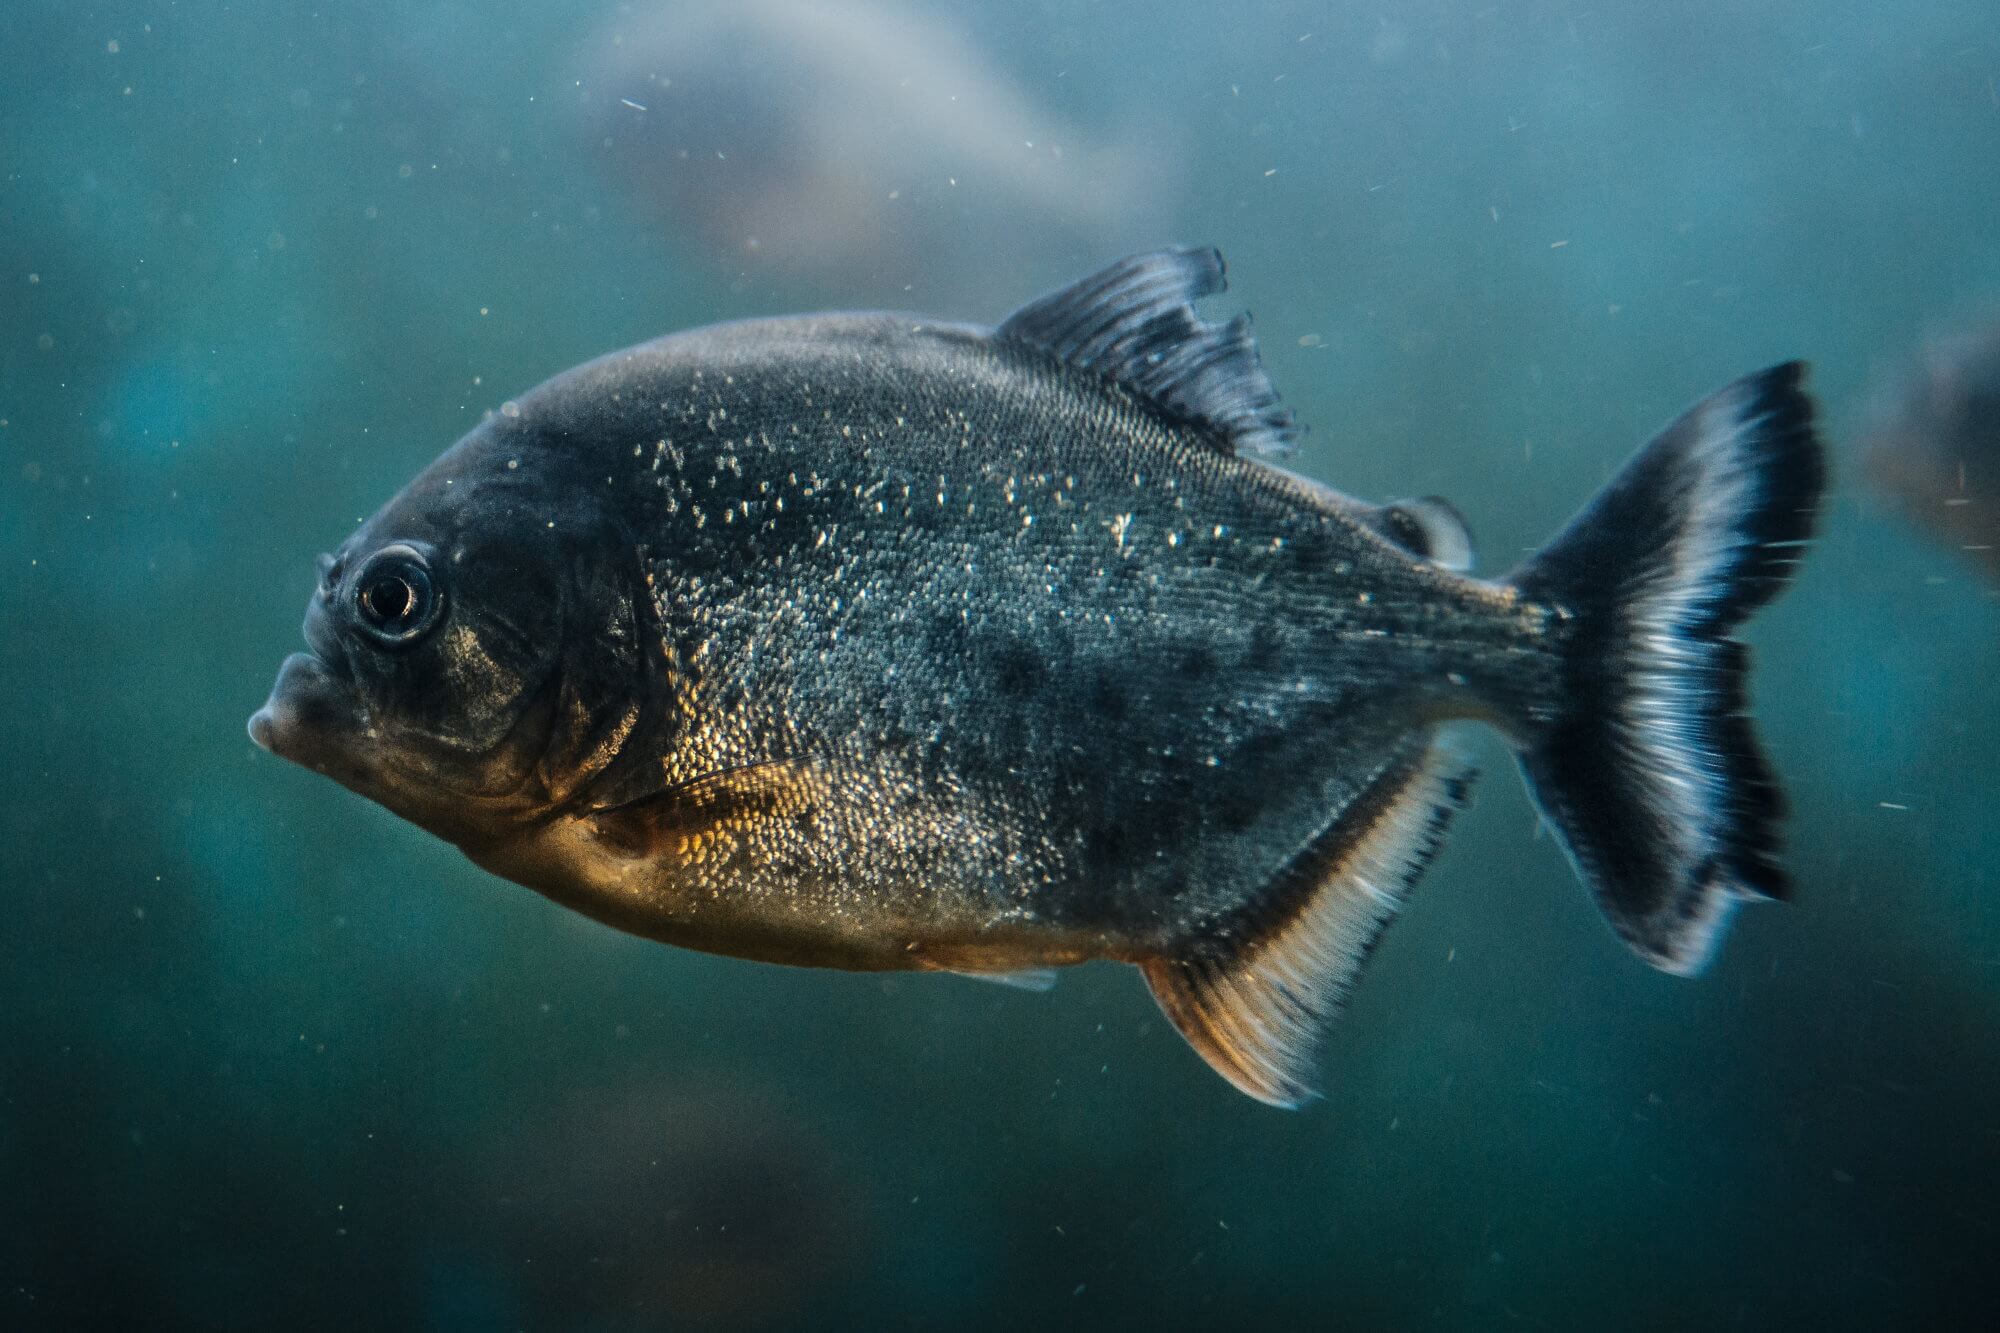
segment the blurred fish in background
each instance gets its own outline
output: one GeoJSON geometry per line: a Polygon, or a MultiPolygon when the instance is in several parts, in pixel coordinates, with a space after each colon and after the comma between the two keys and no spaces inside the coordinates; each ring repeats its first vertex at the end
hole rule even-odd
{"type": "Polygon", "coordinates": [[[1038,101],[962,33],[936,18],[857,0],[737,0],[679,5],[654,2],[625,5],[585,44],[570,83],[577,132],[618,187],[720,267],[802,281],[855,302],[978,310],[1017,295],[1023,265],[1065,266],[1171,232],[1172,158],[1156,122],[1123,136],[1063,119],[1038,101]]]}
{"type": "Polygon", "coordinates": [[[1869,483],[1903,516],[1943,546],[1961,552],[1994,584],[2000,585],[2000,310],[1929,340],[1915,365],[1879,394],[1864,441],[1863,468],[1869,483]]]}
{"type": "Polygon", "coordinates": [[[509,1256],[517,1312],[533,1327],[621,1327],[671,1316],[679,1327],[784,1326],[803,1317],[805,1304],[835,1269],[853,1258],[864,1235],[861,1194],[839,1157],[797,1115],[766,1098],[688,1070],[597,1086],[571,1094],[487,1145],[493,1156],[484,1174],[498,1253],[509,1256]]]}

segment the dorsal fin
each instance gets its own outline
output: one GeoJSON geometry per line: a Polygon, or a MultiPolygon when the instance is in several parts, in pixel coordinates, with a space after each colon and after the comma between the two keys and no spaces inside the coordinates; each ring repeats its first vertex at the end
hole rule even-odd
{"type": "Polygon", "coordinates": [[[1225,324],[1206,323],[1194,313],[1192,301],[1225,290],[1225,266],[1218,250],[1208,248],[1165,250],[1132,256],[1017,311],[998,327],[998,336],[1030,344],[1072,365],[1093,369],[1143,396],[1171,414],[1203,428],[1231,453],[1274,454],[1290,450],[1301,430],[1283,407],[1261,364],[1247,315],[1240,314],[1225,324]]]}
{"type": "Polygon", "coordinates": [[[1243,912],[1169,955],[1140,963],[1161,1009],[1200,1055],[1239,1090],[1269,1104],[1292,1109],[1316,1094],[1311,1081],[1319,1037],[1341,1006],[1362,964],[1437,850],[1450,817],[1461,806],[1474,772],[1427,737],[1418,737],[1398,751],[1313,841],[1288,864],[1243,912]]]}

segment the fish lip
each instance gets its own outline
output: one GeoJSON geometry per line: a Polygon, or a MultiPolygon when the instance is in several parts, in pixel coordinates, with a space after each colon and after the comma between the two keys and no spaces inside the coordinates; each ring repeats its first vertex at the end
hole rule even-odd
{"type": "Polygon", "coordinates": [[[246,727],[252,741],[267,752],[320,771],[327,771],[337,736],[358,726],[356,703],[350,689],[324,661],[312,653],[302,652],[289,655],[281,666],[267,701],[250,718],[246,727]]]}
{"type": "Polygon", "coordinates": [[[275,754],[274,741],[275,727],[269,702],[252,714],[247,723],[247,730],[250,738],[261,750],[275,754]]]}

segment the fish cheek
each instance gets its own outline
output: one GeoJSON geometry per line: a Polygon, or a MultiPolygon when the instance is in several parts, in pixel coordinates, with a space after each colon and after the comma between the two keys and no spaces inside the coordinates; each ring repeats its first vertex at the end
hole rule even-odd
{"type": "Polygon", "coordinates": [[[453,837],[472,811],[466,800],[505,795],[519,790],[550,731],[544,677],[534,654],[518,651],[512,627],[464,615],[440,627],[432,639],[377,664],[368,693],[377,700],[376,712],[381,720],[379,778],[392,799],[385,801],[414,821],[453,837]]]}
{"type": "Polygon", "coordinates": [[[519,780],[510,742],[523,707],[521,675],[489,654],[476,635],[456,625],[441,631],[433,641],[376,668],[366,689],[380,728],[365,742],[376,799],[423,826],[455,840],[460,817],[467,813],[466,799],[510,790],[519,780]]]}
{"type": "Polygon", "coordinates": [[[438,720],[451,734],[441,738],[482,751],[498,743],[511,728],[527,685],[519,671],[492,655],[474,628],[455,623],[441,636],[438,657],[447,715],[438,720]]]}

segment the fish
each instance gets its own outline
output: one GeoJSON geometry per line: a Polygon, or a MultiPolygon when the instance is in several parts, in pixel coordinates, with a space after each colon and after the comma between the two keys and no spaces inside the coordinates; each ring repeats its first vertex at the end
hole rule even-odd
{"type": "Polygon", "coordinates": [[[1862,471],[1866,480],[1902,517],[1946,548],[1956,550],[1993,585],[2000,586],[2000,311],[1937,335],[1926,342],[1917,362],[1896,381],[1878,391],[1862,438],[1862,471]]]}
{"type": "Polygon", "coordinates": [[[556,96],[581,148],[617,190],[703,257],[730,270],[907,302],[912,287],[928,298],[1001,311],[1016,292],[997,289],[1004,274],[1088,248],[1100,248],[1170,209],[1179,192],[1178,154],[1159,107],[1126,115],[1144,134],[1063,118],[953,23],[899,5],[860,0],[700,0],[619,12],[583,41],[556,96]]]}
{"type": "Polygon", "coordinates": [[[703,1068],[662,1073],[641,1068],[587,1082],[509,1115],[506,1124],[466,1145],[471,1174],[457,1186],[478,1198],[508,1201],[491,1216],[490,1246],[505,1259],[495,1264],[519,1326],[564,1328],[633,1326],[729,1328],[798,1326],[860,1253],[868,1214],[852,1162],[781,1101],[733,1086],[703,1068]]]}
{"type": "Polygon", "coordinates": [[[454,843],[477,865],[620,930],[675,945],[759,961],[869,971],[946,971],[1039,986],[1054,969],[1098,959],[1134,965],[1172,1025],[1214,1070],[1251,1098],[1293,1108],[1316,1096],[1320,1038],[1465,802],[1474,773],[1447,730],[1464,719],[1492,725],[1510,744],[1544,819],[1617,935],[1644,961],[1674,974],[1700,971],[1737,904],[1788,896],[1779,854],[1782,794],[1746,717],[1747,649],[1729,632],[1785,586],[1814,533],[1826,468],[1798,361],[1750,374],[1703,398],[1647,442],[1551,542],[1500,578],[1477,577],[1466,524],[1442,498],[1365,503],[1281,466],[1301,429],[1269,381],[1244,314],[1213,323],[1194,308],[1226,285],[1217,251],[1182,247],[1129,257],[988,327],[887,312],[754,319],[669,335],[566,371],[484,419],[321,561],[303,637],[248,727],[253,740],[454,843]]]}

